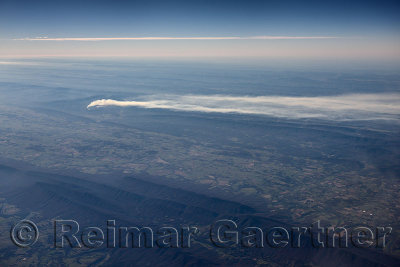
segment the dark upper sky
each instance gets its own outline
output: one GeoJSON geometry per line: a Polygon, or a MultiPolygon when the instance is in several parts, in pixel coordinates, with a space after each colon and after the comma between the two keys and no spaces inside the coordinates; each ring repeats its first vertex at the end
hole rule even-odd
{"type": "MultiPolygon", "coordinates": [[[[398,39],[400,31],[400,2],[392,1],[250,1],[235,1],[231,0],[213,1],[160,1],[92,0],[71,0],[67,1],[53,0],[49,1],[39,0],[0,0],[0,39],[7,39],[41,37],[57,38],[64,37],[135,37],[158,36],[176,37],[217,36],[262,36],[269,35],[292,36],[316,36],[365,37],[398,39]]],[[[20,42],[15,46],[29,47],[20,42]]]]}

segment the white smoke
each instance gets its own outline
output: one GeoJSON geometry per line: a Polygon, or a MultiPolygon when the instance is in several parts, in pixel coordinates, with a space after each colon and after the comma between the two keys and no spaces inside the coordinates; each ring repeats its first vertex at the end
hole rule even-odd
{"type": "Polygon", "coordinates": [[[151,108],[154,109],[165,109],[181,111],[211,112],[224,113],[254,114],[288,118],[317,118],[339,120],[400,120],[400,94],[394,93],[392,94],[353,94],[333,96],[303,97],[273,96],[240,96],[218,95],[158,95],[148,96],[139,101],[122,101],[110,99],[104,99],[93,101],[86,108],[110,106],[151,108]]]}

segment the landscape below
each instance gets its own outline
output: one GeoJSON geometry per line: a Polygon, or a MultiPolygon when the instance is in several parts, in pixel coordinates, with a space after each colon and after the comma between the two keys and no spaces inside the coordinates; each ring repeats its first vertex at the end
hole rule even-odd
{"type": "Polygon", "coordinates": [[[391,120],[368,119],[350,120],[281,117],[250,114],[182,111],[170,109],[110,106],[86,109],[91,102],[100,99],[134,100],[153,95],[210,95],[311,97],[350,94],[399,94],[400,78],[395,71],[374,71],[362,69],[352,72],[337,69],[307,70],[290,67],[279,71],[270,66],[243,66],[219,63],[98,61],[39,60],[0,66],[0,264],[45,264],[128,264],[159,265],[164,261],[172,264],[237,265],[277,264],[284,265],[338,265],[394,265],[400,261],[400,160],[399,115],[391,120]],[[310,241],[305,241],[304,248],[225,249],[212,246],[209,241],[209,225],[220,219],[233,219],[241,227],[308,226],[317,220],[326,226],[353,228],[359,226],[394,228],[384,249],[373,248],[323,249],[312,248],[310,241]],[[113,219],[123,225],[135,226],[196,225],[201,232],[190,249],[54,249],[53,224],[54,219],[74,219],[86,226],[106,225],[106,220],[113,219]],[[10,242],[9,230],[14,223],[27,217],[45,229],[37,245],[28,249],[18,248],[10,242]]]}

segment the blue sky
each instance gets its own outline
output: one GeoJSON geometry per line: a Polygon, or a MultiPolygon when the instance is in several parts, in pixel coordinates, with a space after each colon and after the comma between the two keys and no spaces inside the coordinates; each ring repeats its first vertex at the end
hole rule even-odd
{"type": "Polygon", "coordinates": [[[254,56],[267,57],[276,56],[301,57],[358,56],[393,57],[399,54],[395,47],[399,45],[400,31],[400,4],[393,1],[227,1],[124,1],[120,0],[108,1],[59,0],[45,1],[0,0],[0,56],[35,56],[45,55],[98,56],[102,55],[131,56],[254,56]],[[268,36],[341,37],[336,39],[316,40],[187,40],[155,40],[151,41],[123,40],[89,42],[85,41],[30,41],[17,39],[42,37],[55,38],[173,37],[248,37],[251,36],[268,36]]]}

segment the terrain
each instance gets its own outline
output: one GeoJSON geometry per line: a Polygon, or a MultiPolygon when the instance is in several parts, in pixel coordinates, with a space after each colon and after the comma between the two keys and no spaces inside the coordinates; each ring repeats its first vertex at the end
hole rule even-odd
{"type": "Polygon", "coordinates": [[[400,167],[400,125],[397,120],[326,120],[319,118],[285,118],[270,116],[222,113],[186,112],[163,109],[148,109],[133,107],[118,107],[86,108],[91,101],[99,99],[135,99],[145,95],[164,94],[255,95],[313,96],[352,93],[399,93],[400,77],[395,69],[382,71],[363,69],[353,70],[285,67],[185,62],[158,62],[41,60],[0,65],[0,194],[1,219],[0,262],[6,264],[38,264],[42,263],[67,264],[122,264],[159,265],[163,263],[205,265],[358,265],[363,266],[396,265],[400,258],[400,167]],[[209,227],[216,219],[234,219],[240,225],[268,228],[276,226],[307,226],[318,220],[325,226],[367,227],[392,226],[393,230],[384,249],[316,249],[307,241],[303,248],[225,249],[213,247],[209,241],[209,227]],[[57,218],[78,220],[82,225],[106,225],[106,220],[114,219],[122,225],[136,226],[190,225],[199,226],[200,235],[191,249],[54,249],[52,240],[53,222],[57,218]],[[35,247],[27,249],[18,248],[9,241],[9,229],[14,223],[27,217],[45,229],[35,247]]]}

